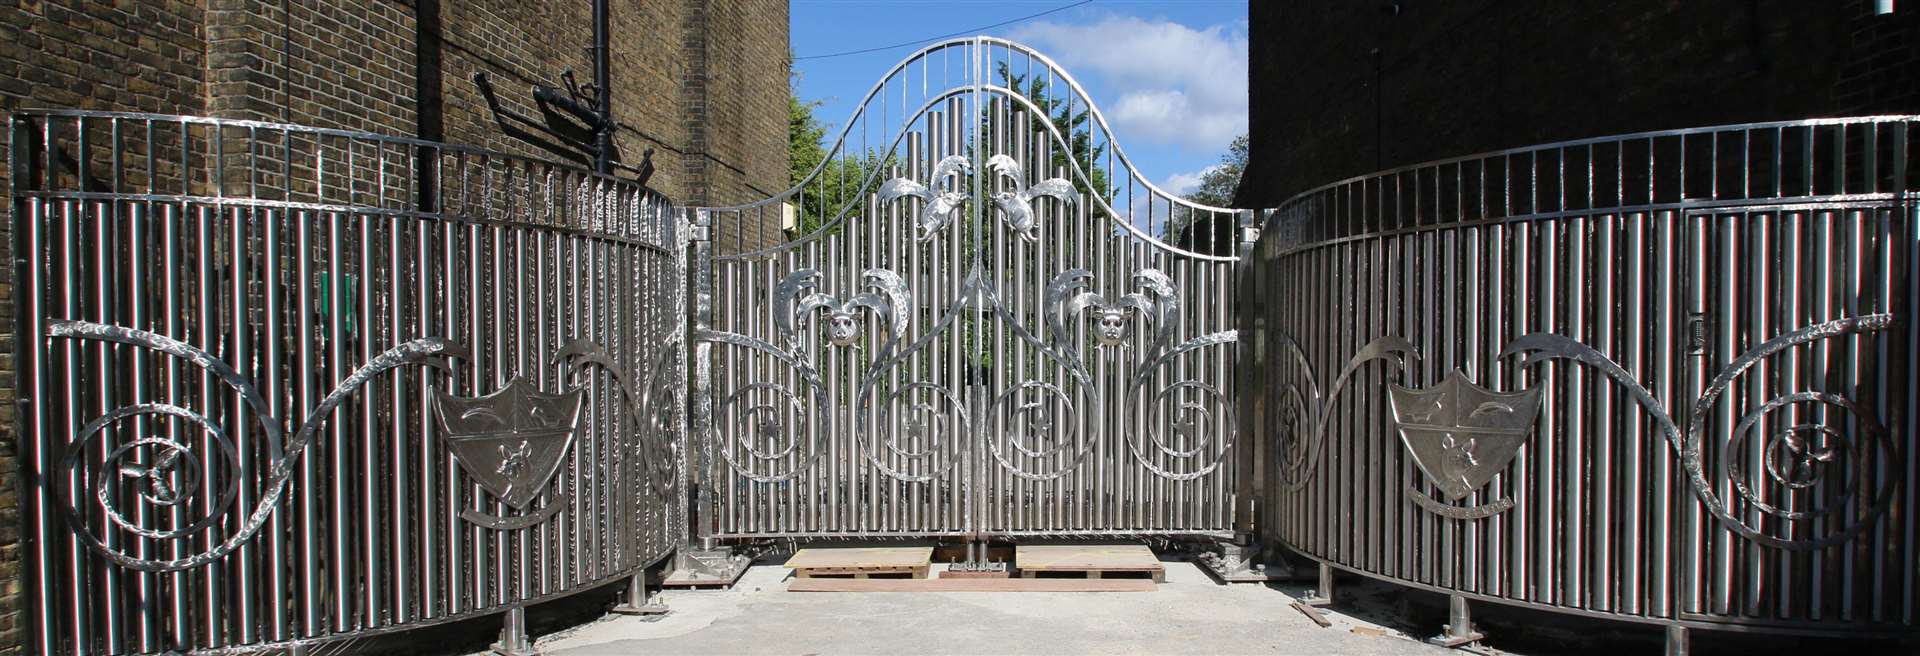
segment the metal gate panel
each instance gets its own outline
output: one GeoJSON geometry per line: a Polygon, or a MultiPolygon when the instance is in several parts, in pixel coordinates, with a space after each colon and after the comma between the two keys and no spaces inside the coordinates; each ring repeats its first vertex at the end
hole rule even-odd
{"type": "Polygon", "coordinates": [[[607,585],[658,560],[684,539],[676,486],[684,385],[681,253],[669,204],[644,189],[567,167],[471,149],[374,135],[244,121],[97,112],[24,112],[10,116],[14,224],[20,258],[21,385],[26,519],[36,653],[148,653],[297,646],[395,631],[483,614],[607,585]]]}
{"type": "Polygon", "coordinates": [[[981,37],[938,43],[902,61],[873,88],[814,174],[784,194],[741,206],[693,210],[696,289],[696,433],[703,434],[705,537],[1176,533],[1221,533],[1232,529],[1234,425],[1229,369],[1235,335],[1228,301],[1248,214],[1191,204],[1159,191],[1132,169],[1083,91],[1051,61],[1017,44],[981,37]],[[763,246],[752,231],[771,217],[788,217],[795,226],[791,241],[763,246]]]}
{"type": "Polygon", "coordinates": [[[1873,117],[1703,128],[1550,144],[1412,166],[1343,181],[1300,195],[1278,209],[1248,261],[1248,369],[1273,383],[1244,391],[1250,430],[1273,440],[1262,468],[1276,481],[1262,532],[1306,556],[1337,568],[1469,598],[1674,626],[1741,625],[1779,629],[1909,631],[1920,608],[1913,517],[1920,332],[1914,329],[1920,221],[1913,210],[1912,117],[1873,117]]]}

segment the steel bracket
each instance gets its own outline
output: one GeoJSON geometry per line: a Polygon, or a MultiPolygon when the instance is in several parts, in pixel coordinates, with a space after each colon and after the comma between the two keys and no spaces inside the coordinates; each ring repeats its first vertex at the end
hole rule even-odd
{"type": "Polygon", "coordinates": [[[735,554],[728,548],[705,550],[683,549],[675,554],[672,571],[663,584],[675,587],[730,586],[743,575],[751,562],[751,558],[743,554],[735,554]]]}
{"type": "Polygon", "coordinates": [[[1470,610],[1466,597],[1452,594],[1449,598],[1449,621],[1442,634],[1428,639],[1428,643],[1449,648],[1454,648],[1471,645],[1485,639],[1486,635],[1476,630],[1471,620],[1470,610]]]}
{"type": "Polygon", "coordinates": [[[1221,583],[1262,583],[1300,578],[1291,563],[1281,556],[1244,533],[1230,541],[1218,543],[1214,549],[1196,555],[1196,562],[1208,573],[1221,583]]]}

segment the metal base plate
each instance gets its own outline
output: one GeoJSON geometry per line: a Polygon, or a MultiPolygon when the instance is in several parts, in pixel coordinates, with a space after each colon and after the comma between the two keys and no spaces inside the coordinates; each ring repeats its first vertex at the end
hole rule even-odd
{"type": "Polygon", "coordinates": [[[611,612],[626,615],[653,616],[662,616],[671,612],[669,607],[657,601],[651,601],[644,605],[636,606],[623,603],[614,607],[611,612]]]}
{"type": "Polygon", "coordinates": [[[1310,572],[1298,570],[1289,562],[1283,559],[1276,562],[1259,562],[1259,549],[1231,544],[1225,544],[1220,551],[1207,551],[1196,555],[1195,560],[1202,570],[1221,583],[1261,583],[1309,579],[1314,575],[1310,572]]]}
{"type": "Polygon", "coordinates": [[[1463,635],[1454,636],[1445,634],[1427,639],[1429,644],[1450,648],[1455,648],[1468,645],[1485,639],[1485,635],[1477,631],[1471,631],[1463,635]]]}
{"type": "Polygon", "coordinates": [[[490,653],[499,656],[537,656],[539,652],[529,643],[518,646],[509,646],[502,642],[496,642],[490,645],[490,653]]]}
{"type": "Polygon", "coordinates": [[[752,559],[744,555],[736,555],[726,550],[709,551],[687,551],[676,554],[672,573],[661,582],[663,587],[695,588],[714,587],[731,587],[746,571],[752,559]]]}

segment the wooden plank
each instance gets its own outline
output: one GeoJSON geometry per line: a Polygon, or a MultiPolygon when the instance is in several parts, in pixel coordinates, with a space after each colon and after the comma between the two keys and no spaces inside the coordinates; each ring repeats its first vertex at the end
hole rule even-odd
{"type": "Polygon", "coordinates": [[[892,566],[874,567],[794,568],[794,575],[799,578],[836,577],[849,577],[863,579],[872,576],[900,576],[917,579],[926,578],[930,567],[928,564],[915,567],[896,567],[892,566]]]}
{"type": "Polygon", "coordinates": [[[1053,580],[1079,578],[1096,580],[1111,577],[1133,578],[1158,582],[1164,582],[1164,569],[1094,569],[1090,570],[1070,569],[1042,570],[1033,571],[1021,570],[1021,577],[1027,579],[1037,579],[1044,575],[1053,580]]]}
{"type": "Polygon", "coordinates": [[[788,592],[1148,592],[1156,590],[1155,583],[1145,579],[1023,579],[1005,578],[993,579],[971,578],[889,579],[851,579],[808,578],[791,580],[788,592]]]}
{"type": "Polygon", "coordinates": [[[1155,571],[1163,568],[1148,546],[1137,544],[1071,544],[1067,545],[1019,545],[1016,549],[1016,566],[1023,571],[1155,571]]]}
{"type": "Polygon", "coordinates": [[[905,546],[896,547],[803,548],[786,561],[785,567],[796,569],[837,569],[925,567],[930,564],[933,546],[905,546]]]}

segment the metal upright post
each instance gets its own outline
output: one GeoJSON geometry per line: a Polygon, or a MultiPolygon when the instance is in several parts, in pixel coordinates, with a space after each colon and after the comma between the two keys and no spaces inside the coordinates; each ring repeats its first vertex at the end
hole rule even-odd
{"type": "Polygon", "coordinates": [[[681,486],[681,508],[690,507],[688,522],[682,523],[682,545],[675,553],[671,573],[662,584],[668,586],[691,587],[715,585],[729,586],[744,573],[751,559],[717,547],[710,534],[711,526],[706,513],[710,507],[712,454],[708,450],[712,424],[711,345],[704,340],[712,321],[712,220],[708,210],[695,208],[687,211],[679,226],[686,236],[686,272],[690,287],[687,299],[689,333],[687,342],[691,355],[692,393],[689,400],[688,425],[683,432],[682,473],[699,472],[697,481],[681,486]],[[694,498],[686,499],[690,487],[694,498]]]}
{"type": "Polygon", "coordinates": [[[1463,595],[1449,595],[1448,623],[1444,628],[1444,634],[1428,639],[1429,643],[1449,648],[1462,646],[1477,642],[1485,638],[1485,635],[1477,631],[1472,624],[1469,603],[1463,595]]]}
{"type": "Polygon", "coordinates": [[[1690,652],[1690,636],[1688,627],[1678,625],[1668,625],[1665,631],[1665,656],[1687,656],[1690,652]]]}
{"type": "MultiPolygon", "coordinates": [[[[1236,481],[1232,509],[1233,539],[1218,544],[1218,550],[1199,554],[1198,561],[1209,573],[1225,583],[1258,583],[1289,578],[1290,568],[1268,568],[1269,549],[1261,543],[1256,513],[1265,494],[1264,469],[1260,464],[1265,452],[1260,443],[1237,438],[1231,448],[1236,481]]],[[[1240,239],[1235,249],[1241,260],[1236,266],[1236,275],[1241,274],[1248,265],[1250,252],[1259,235],[1258,219],[1260,212],[1244,211],[1237,214],[1240,239]]],[[[1242,422],[1254,421],[1257,415],[1245,402],[1246,396],[1239,391],[1252,388],[1236,368],[1236,417],[1242,422]]],[[[1234,426],[1234,435],[1250,437],[1261,434],[1244,426],[1234,426]]],[[[1253,317],[1252,313],[1239,312],[1235,314],[1242,322],[1253,317]]],[[[1244,276],[1240,276],[1239,296],[1246,293],[1244,276]]],[[[1244,341],[1236,341],[1236,348],[1249,348],[1244,341]]],[[[1258,375],[1254,367],[1247,367],[1246,374],[1258,375]]],[[[1227,301],[1237,303],[1242,299],[1234,298],[1227,301]]],[[[1242,334],[1245,326],[1237,326],[1242,334]]],[[[1240,334],[1239,339],[1244,340],[1247,335],[1240,334]]]]}
{"type": "Polygon", "coordinates": [[[524,607],[516,605],[507,610],[503,617],[503,622],[500,634],[500,640],[491,646],[491,652],[500,656],[534,656],[538,654],[527,634],[525,626],[524,607]]]}
{"type": "Polygon", "coordinates": [[[667,614],[671,610],[648,591],[648,570],[642,569],[631,576],[622,602],[613,608],[614,613],[633,615],[650,615],[655,616],[667,614]]]}
{"type": "Polygon", "coordinates": [[[1331,565],[1323,562],[1318,565],[1319,575],[1317,588],[1309,592],[1307,597],[1292,604],[1294,608],[1323,628],[1330,627],[1331,623],[1319,608],[1332,604],[1334,596],[1334,571],[1331,565]]]}

